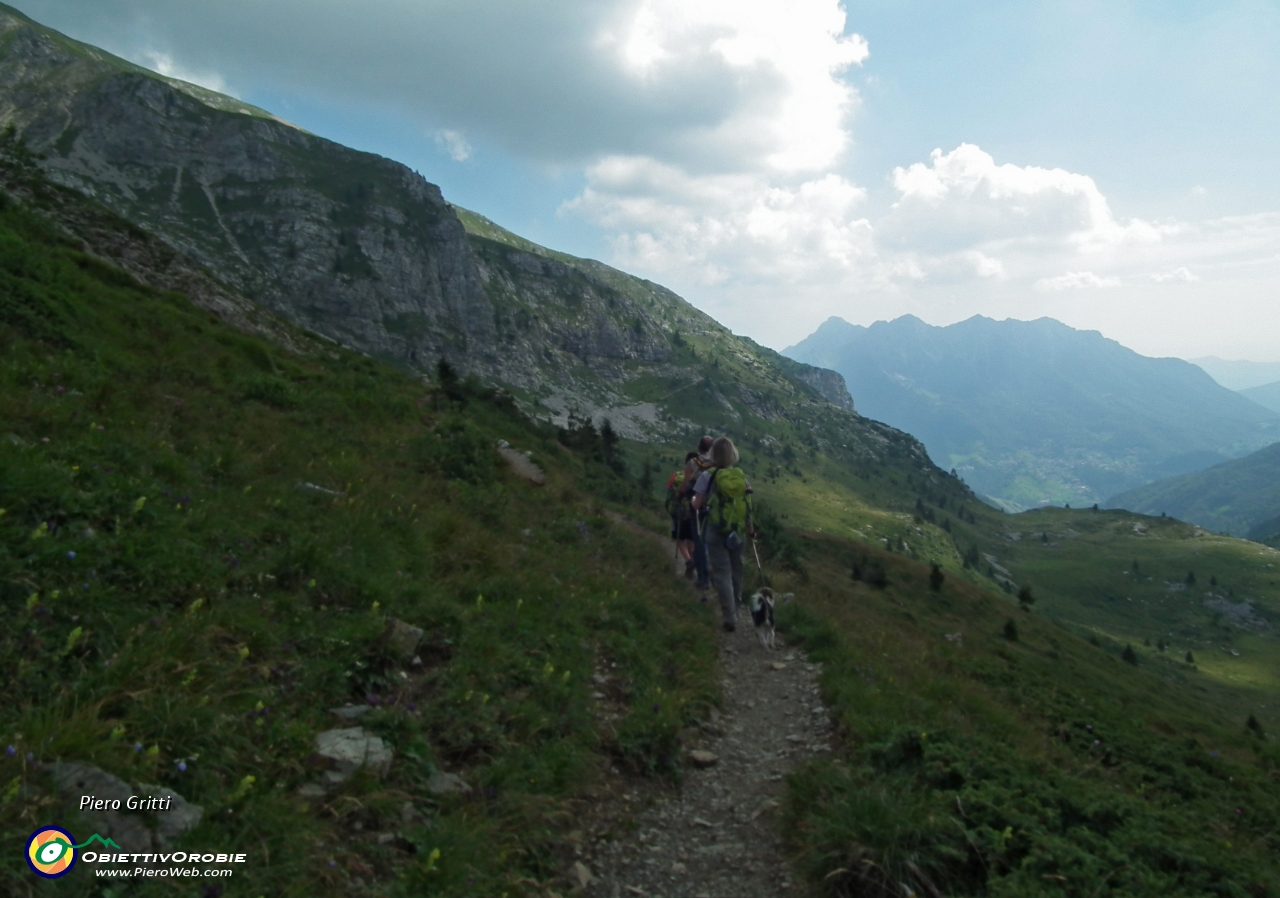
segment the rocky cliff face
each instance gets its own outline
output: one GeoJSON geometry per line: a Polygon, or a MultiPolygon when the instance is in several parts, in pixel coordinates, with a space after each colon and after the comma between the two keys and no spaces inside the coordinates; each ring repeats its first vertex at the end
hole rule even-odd
{"type": "Polygon", "coordinates": [[[545,250],[443,200],[438,188],[398,163],[318,138],[245,103],[143,69],[53,32],[0,5],[0,126],[12,127],[53,181],[89,195],[208,269],[224,285],[296,324],[368,353],[427,370],[442,356],[463,371],[514,387],[524,402],[560,417],[610,417],[628,437],[661,439],[681,430],[729,425],[746,417],[797,422],[831,404],[853,411],[839,374],[788,361],[733,334],[668,290],[597,263],[545,250]]]}
{"type": "Polygon", "coordinates": [[[442,354],[468,367],[483,366],[494,344],[494,318],[463,228],[437,188],[402,165],[319,138],[227,98],[164,79],[0,10],[0,124],[13,127],[29,148],[44,156],[43,166],[51,179],[86,193],[127,218],[141,224],[204,265],[228,285],[291,320],[372,354],[428,365],[442,354]]]}

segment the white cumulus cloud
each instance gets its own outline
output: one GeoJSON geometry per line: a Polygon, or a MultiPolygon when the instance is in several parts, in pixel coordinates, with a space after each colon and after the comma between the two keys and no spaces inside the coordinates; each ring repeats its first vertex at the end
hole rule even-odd
{"type": "Polygon", "coordinates": [[[1107,201],[1091,177],[1057,168],[997,164],[992,156],[973,144],[962,144],[947,154],[935,148],[928,164],[918,162],[892,171],[892,183],[900,195],[884,225],[884,239],[915,247],[951,250],[967,246],[1010,244],[1070,244],[1087,250],[1128,242],[1152,242],[1160,238],[1160,229],[1137,218],[1124,223],[1114,216],[1107,201]]]}
{"type": "Polygon", "coordinates": [[[435,142],[438,148],[456,162],[464,162],[471,158],[473,149],[461,132],[449,129],[443,129],[436,132],[434,136],[435,142]]]}
{"type": "Polygon", "coordinates": [[[1152,274],[1151,279],[1157,283],[1178,282],[1193,283],[1201,279],[1185,266],[1181,266],[1171,271],[1160,273],[1152,274]]]}
{"type": "Polygon", "coordinates": [[[1116,277],[1101,277],[1090,271],[1068,272],[1059,276],[1043,278],[1033,284],[1034,289],[1042,291],[1056,291],[1086,289],[1094,289],[1120,286],[1121,280],[1116,277]]]}
{"type": "Polygon", "coordinates": [[[173,55],[153,50],[145,50],[143,56],[150,68],[162,75],[201,86],[214,91],[232,96],[236,96],[223,77],[214,72],[196,71],[189,70],[174,60],[173,55]]]}

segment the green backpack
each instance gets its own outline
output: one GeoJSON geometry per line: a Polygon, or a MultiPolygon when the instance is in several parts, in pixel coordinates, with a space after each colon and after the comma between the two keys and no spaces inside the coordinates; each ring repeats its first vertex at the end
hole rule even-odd
{"type": "Polygon", "coordinates": [[[753,511],[751,497],[744,472],[740,468],[715,469],[712,475],[714,494],[714,502],[711,521],[722,535],[733,533],[744,535],[751,529],[753,511]]]}
{"type": "Polygon", "coordinates": [[[675,516],[683,512],[682,504],[684,504],[682,495],[684,479],[684,470],[674,473],[668,483],[667,495],[664,504],[668,514],[675,516]]]}

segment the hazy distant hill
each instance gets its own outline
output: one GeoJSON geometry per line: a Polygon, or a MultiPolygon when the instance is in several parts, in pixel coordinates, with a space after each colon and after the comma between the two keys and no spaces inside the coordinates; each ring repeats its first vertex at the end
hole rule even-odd
{"type": "Polygon", "coordinates": [[[1280,381],[1280,362],[1266,363],[1243,360],[1226,360],[1211,356],[1188,360],[1203,369],[1220,384],[1230,389],[1238,391],[1280,381]]]}
{"type": "Polygon", "coordinates": [[[1259,404],[1280,414],[1280,381],[1259,386],[1238,390],[1242,395],[1259,404]]]}
{"type": "Polygon", "coordinates": [[[834,317],[785,353],[798,360],[833,369],[843,374],[861,413],[919,436],[939,466],[956,469],[977,491],[1023,507],[1045,502],[1093,503],[1149,481],[1197,470],[1255,450],[1280,438],[1280,416],[1219,385],[1201,369],[1183,360],[1146,358],[1095,332],[1077,331],[1052,319],[996,321],[979,316],[947,327],[934,327],[910,316],[861,328],[834,317]]]}
{"type": "Polygon", "coordinates": [[[1227,462],[1206,470],[1160,481],[1120,494],[1108,500],[1107,506],[1151,514],[1165,513],[1212,530],[1260,540],[1280,532],[1280,442],[1243,458],[1227,462]]]}

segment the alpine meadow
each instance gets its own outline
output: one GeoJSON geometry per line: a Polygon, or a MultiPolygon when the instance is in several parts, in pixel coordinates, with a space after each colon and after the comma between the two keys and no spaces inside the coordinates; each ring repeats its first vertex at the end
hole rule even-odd
{"type": "MultiPolygon", "coordinates": [[[[914,351],[873,340],[894,325],[950,344],[915,320],[858,330],[833,321],[789,358],[732,331],[667,288],[599,262],[543,247],[445,199],[438,187],[401,164],[324,139],[245,102],[127,62],[0,6],[0,565],[0,679],[0,894],[17,898],[418,896],[548,898],[634,894],[726,898],[675,870],[655,870],[645,889],[612,877],[609,851],[649,838],[638,821],[710,774],[699,750],[710,736],[740,738],[723,675],[729,653],[773,675],[812,665],[833,744],[813,757],[745,756],[774,775],[776,802],[724,807],[725,818],[758,820],[786,858],[786,889],[759,875],[758,894],[864,898],[899,896],[1280,896],[1280,553],[1265,466],[1278,417],[1178,363],[1134,389],[1134,407],[1192,396],[1206,416],[1070,470],[1070,454],[1005,440],[1021,468],[995,472],[997,427],[973,424],[984,407],[1012,399],[996,390],[941,423],[962,431],[939,468],[917,436],[865,416],[859,387],[928,418],[930,396],[978,390],[984,376],[938,364],[910,390],[897,375],[914,351]],[[789,657],[758,645],[747,614],[734,634],[674,569],[666,485],[704,434],[731,437],[752,486],[754,538],[743,551],[747,595],[769,585],[789,657]],[[247,853],[232,875],[106,877],[85,856],[57,882],[32,872],[30,833],[52,825],[135,852],[247,853]],[[96,811],[80,797],[171,796],[183,814],[96,811]],[[1215,513],[1205,481],[1245,481],[1257,507],[1215,513]],[[1033,506],[1046,489],[1056,501],[1009,514],[978,492],[1033,506]],[[1194,452],[1215,463],[1261,449],[1256,455],[1185,475],[1194,452]],[[1111,493],[1132,489],[1127,508],[1104,508],[1111,493]]],[[[672,832],[711,838],[710,863],[758,872],[719,820],[672,820],[672,832]]],[[[1156,370],[1117,344],[1071,335],[1117,370],[1156,370]]],[[[795,734],[810,715],[798,701],[776,730],[795,734]]],[[[1103,417],[1091,398],[1070,414],[1103,417]]]]}

